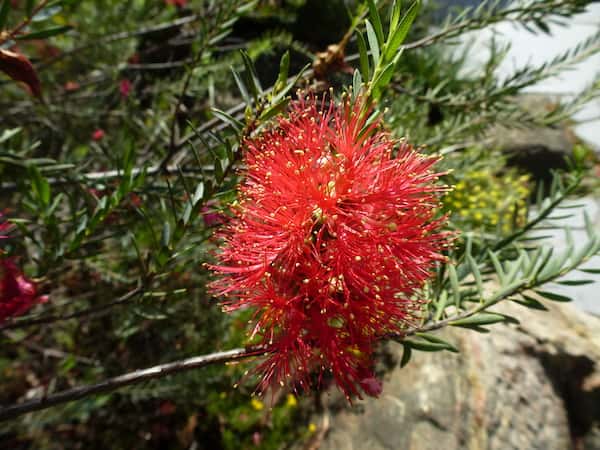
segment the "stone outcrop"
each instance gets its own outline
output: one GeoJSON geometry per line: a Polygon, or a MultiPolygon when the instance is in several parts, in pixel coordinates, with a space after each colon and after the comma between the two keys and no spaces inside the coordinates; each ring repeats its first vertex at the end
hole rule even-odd
{"type": "Polygon", "coordinates": [[[386,350],[394,363],[384,376],[384,388],[380,398],[361,401],[349,406],[335,394],[324,395],[325,416],[314,417],[314,423],[327,423],[327,430],[317,435],[306,448],[320,448],[324,450],[393,450],[524,449],[531,450],[600,449],[600,318],[582,312],[569,305],[554,303],[548,305],[549,312],[534,311],[508,302],[495,310],[518,317],[520,325],[494,325],[489,335],[461,329],[447,329],[441,334],[460,348],[461,354],[415,352],[408,366],[402,369],[397,365],[402,353],[401,345],[389,344],[386,350]]]}

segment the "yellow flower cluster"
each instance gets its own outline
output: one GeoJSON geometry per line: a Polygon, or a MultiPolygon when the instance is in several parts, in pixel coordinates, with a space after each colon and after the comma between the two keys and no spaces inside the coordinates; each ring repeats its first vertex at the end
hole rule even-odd
{"type": "Polygon", "coordinates": [[[496,174],[489,168],[485,168],[459,173],[453,190],[443,197],[444,210],[451,212],[451,219],[464,227],[475,229],[480,229],[506,234],[510,232],[516,227],[522,226],[527,220],[527,200],[530,195],[528,175],[518,175],[510,172],[502,175],[496,174]]]}

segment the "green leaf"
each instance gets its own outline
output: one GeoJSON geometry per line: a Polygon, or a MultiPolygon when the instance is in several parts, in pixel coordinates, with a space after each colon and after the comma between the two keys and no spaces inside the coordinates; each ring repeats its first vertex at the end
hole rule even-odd
{"type": "Polygon", "coordinates": [[[514,302],[531,309],[546,311],[548,310],[542,303],[535,299],[531,297],[524,295],[523,294],[523,299],[510,299],[514,302]]]}
{"type": "Polygon", "coordinates": [[[547,299],[552,301],[563,302],[569,302],[573,300],[568,297],[563,295],[562,295],[546,291],[544,291],[536,290],[535,292],[539,295],[547,299]]]}
{"type": "Polygon", "coordinates": [[[376,34],[370,21],[367,19],[365,22],[368,42],[371,53],[373,59],[374,67],[378,66],[380,58],[380,50],[376,34]]]}
{"type": "Polygon", "coordinates": [[[238,120],[226,112],[216,108],[211,108],[214,115],[224,122],[228,123],[230,125],[238,132],[242,130],[244,126],[242,122],[238,120]]]}
{"type": "Polygon", "coordinates": [[[398,50],[400,46],[404,41],[409,32],[410,28],[416,17],[420,8],[420,1],[416,0],[409,8],[398,25],[393,31],[388,40],[386,47],[385,59],[391,59],[398,50]]]}
{"type": "Polygon", "coordinates": [[[496,253],[488,250],[488,254],[490,259],[491,260],[494,267],[496,273],[499,279],[501,285],[502,285],[506,284],[507,280],[506,281],[506,276],[496,253]]]}
{"type": "Polygon", "coordinates": [[[45,207],[49,206],[50,200],[50,185],[46,179],[41,174],[37,168],[32,165],[29,169],[30,176],[32,181],[32,188],[38,201],[45,207]]]}
{"type": "Polygon", "coordinates": [[[246,105],[250,105],[252,104],[252,100],[244,83],[239,73],[232,67],[230,69],[232,73],[237,86],[239,90],[246,105]]]}
{"type": "Polygon", "coordinates": [[[479,295],[482,296],[483,294],[483,283],[480,270],[479,271],[478,265],[474,258],[469,254],[466,257],[468,264],[476,282],[477,287],[479,295]]]}
{"type": "Polygon", "coordinates": [[[246,70],[246,74],[248,83],[252,89],[253,96],[257,102],[262,91],[262,89],[254,64],[249,56],[243,49],[240,53],[241,53],[246,70]]]}
{"type": "Polygon", "coordinates": [[[432,352],[447,350],[450,350],[447,345],[443,344],[426,341],[417,341],[405,339],[401,342],[405,345],[412,349],[421,351],[432,352]]]}
{"type": "Polygon", "coordinates": [[[10,10],[10,0],[4,0],[1,5],[0,8],[0,30],[3,30],[10,10]]]}
{"type": "Polygon", "coordinates": [[[595,283],[595,280],[592,280],[586,279],[584,280],[567,280],[557,281],[557,284],[565,285],[570,286],[574,286],[585,285],[595,283]]]}
{"type": "Polygon", "coordinates": [[[360,63],[360,69],[363,80],[370,80],[370,68],[368,54],[365,40],[363,34],[357,31],[357,41],[359,53],[360,63]]]}
{"type": "Polygon", "coordinates": [[[215,176],[217,183],[221,183],[223,181],[224,177],[224,170],[220,160],[216,159],[214,162],[214,166],[215,176]]]}
{"type": "Polygon", "coordinates": [[[288,49],[283,55],[280,61],[280,66],[279,70],[278,77],[274,86],[273,93],[276,94],[278,90],[283,89],[286,84],[289,72],[290,56],[288,49]]]}
{"type": "Polygon", "coordinates": [[[447,291],[442,291],[440,294],[438,299],[435,305],[436,306],[435,311],[434,321],[439,321],[441,318],[446,307],[447,303],[448,295],[447,291]]]}
{"type": "Polygon", "coordinates": [[[362,78],[359,70],[354,70],[353,77],[353,98],[356,98],[360,93],[361,88],[362,84],[362,78]]]}
{"type": "Polygon", "coordinates": [[[258,0],[253,0],[245,4],[243,4],[236,8],[236,14],[241,15],[242,15],[252,10],[258,2],[256,1],[258,0]]]}
{"type": "Polygon", "coordinates": [[[380,16],[376,5],[375,4],[374,0],[367,0],[369,11],[369,15],[371,19],[377,39],[380,45],[384,43],[384,38],[383,29],[380,16]]]}
{"type": "Polygon", "coordinates": [[[448,323],[453,326],[468,327],[487,325],[507,321],[507,316],[500,314],[494,313],[490,313],[482,312],[466,318],[453,321],[448,323]]]}
{"type": "Polygon", "coordinates": [[[600,274],[600,268],[582,268],[577,270],[585,273],[594,274],[600,274]]]}
{"type": "Polygon", "coordinates": [[[587,234],[590,239],[596,235],[596,232],[595,228],[594,223],[591,219],[587,211],[585,209],[583,213],[584,215],[584,220],[587,233],[587,234]]]}
{"type": "Polygon", "coordinates": [[[401,13],[401,7],[402,3],[401,0],[394,0],[392,5],[390,17],[390,25],[388,39],[389,41],[389,36],[391,36],[396,28],[397,28],[401,13]]]}
{"type": "Polygon", "coordinates": [[[164,248],[168,248],[170,244],[171,234],[171,229],[169,221],[165,221],[162,232],[162,245],[164,248]]]}
{"type": "Polygon", "coordinates": [[[458,353],[459,351],[456,347],[443,339],[437,336],[425,333],[416,333],[416,336],[420,337],[420,338],[432,343],[440,344],[441,345],[445,345],[448,350],[452,352],[458,353]]]}
{"type": "Polygon", "coordinates": [[[50,28],[43,30],[39,31],[30,33],[25,35],[18,36],[14,39],[19,40],[26,40],[43,39],[65,33],[66,32],[73,28],[70,26],[59,26],[57,27],[50,28]]]}
{"type": "Polygon", "coordinates": [[[271,99],[271,105],[279,104],[280,100],[286,96],[288,92],[292,89],[303,75],[306,70],[310,67],[310,64],[307,64],[300,70],[292,80],[271,99]]]}
{"type": "MultiPolygon", "coordinates": [[[[382,89],[388,84],[392,77],[395,69],[395,62],[391,62],[381,71],[376,80],[373,81],[373,85],[372,89],[379,94],[382,89]]],[[[378,98],[378,95],[374,96],[378,98]]]]}
{"type": "Polygon", "coordinates": [[[22,131],[22,128],[18,127],[16,128],[11,128],[4,130],[0,136],[0,144],[5,142],[7,141],[22,131]]]}
{"type": "Polygon", "coordinates": [[[510,296],[514,294],[522,288],[526,284],[526,280],[522,279],[514,281],[514,282],[502,287],[496,292],[495,292],[493,296],[483,304],[487,306],[490,306],[505,298],[510,296]]]}
{"type": "Polygon", "coordinates": [[[460,293],[460,289],[457,275],[455,267],[452,265],[448,265],[448,273],[454,299],[454,303],[456,307],[460,307],[461,298],[460,293]]]}
{"type": "Polygon", "coordinates": [[[196,188],[194,195],[192,199],[192,203],[194,206],[203,198],[205,189],[204,187],[204,183],[203,182],[199,182],[196,188]]]}
{"type": "Polygon", "coordinates": [[[212,46],[218,43],[224,39],[229,35],[230,35],[233,30],[230,27],[229,29],[225,29],[220,33],[214,36],[209,39],[208,44],[212,46]]]}
{"type": "Polygon", "coordinates": [[[406,366],[410,360],[412,355],[412,350],[410,346],[404,344],[403,347],[403,354],[400,363],[400,367],[402,368],[406,366]]]}

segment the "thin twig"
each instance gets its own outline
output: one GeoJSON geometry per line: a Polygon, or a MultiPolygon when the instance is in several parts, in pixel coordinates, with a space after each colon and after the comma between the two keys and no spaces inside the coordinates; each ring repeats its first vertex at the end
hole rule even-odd
{"type": "Polygon", "coordinates": [[[26,27],[30,24],[34,16],[44,8],[49,1],[50,0],[43,0],[32,10],[30,15],[29,15],[19,24],[16,27],[9,31],[4,35],[0,35],[0,44],[4,42],[14,38],[26,27]]]}
{"type": "Polygon", "coordinates": [[[5,330],[21,328],[37,325],[52,323],[60,321],[70,320],[87,316],[96,316],[115,306],[124,304],[130,301],[143,291],[143,286],[138,286],[138,287],[118,298],[108,303],[75,312],[70,314],[62,315],[57,314],[44,316],[36,319],[14,320],[0,324],[0,331],[5,330]]]}
{"type": "Polygon", "coordinates": [[[264,354],[266,350],[261,347],[250,347],[248,348],[240,348],[193,357],[182,360],[150,367],[107,379],[95,384],[77,387],[52,394],[18,404],[4,407],[0,407],[0,421],[5,421],[27,413],[44,409],[90,396],[113,391],[125,386],[136,384],[185,371],[201,368],[209,365],[226,363],[264,354]]]}

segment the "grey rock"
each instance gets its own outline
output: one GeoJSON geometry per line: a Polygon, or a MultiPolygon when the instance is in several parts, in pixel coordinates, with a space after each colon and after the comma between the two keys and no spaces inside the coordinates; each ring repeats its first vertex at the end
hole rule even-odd
{"type": "MultiPolygon", "coordinates": [[[[578,140],[567,122],[554,127],[532,126],[517,128],[509,128],[498,126],[492,128],[488,134],[489,146],[501,149],[508,157],[508,164],[531,174],[536,180],[551,181],[551,170],[566,169],[565,156],[571,155],[574,146],[578,140]]],[[[560,101],[547,95],[523,94],[516,101],[522,109],[536,116],[546,114],[560,101]]]]}
{"type": "MultiPolygon", "coordinates": [[[[509,302],[496,310],[518,317],[520,325],[495,325],[488,335],[460,329],[447,329],[440,335],[459,346],[461,354],[415,352],[410,363],[402,369],[395,365],[384,377],[384,390],[379,399],[368,398],[349,406],[336,393],[324,397],[328,413],[328,431],[321,436],[319,448],[323,450],[437,450],[470,449],[593,450],[600,448],[600,319],[563,304],[549,304],[549,312],[532,311],[509,302]]],[[[396,362],[401,358],[401,346],[389,343],[386,348],[396,362]]],[[[314,417],[313,422],[320,423],[323,417],[314,417]]]]}

